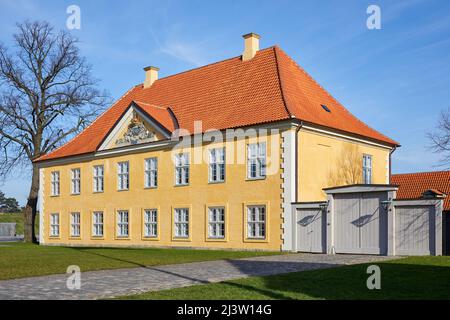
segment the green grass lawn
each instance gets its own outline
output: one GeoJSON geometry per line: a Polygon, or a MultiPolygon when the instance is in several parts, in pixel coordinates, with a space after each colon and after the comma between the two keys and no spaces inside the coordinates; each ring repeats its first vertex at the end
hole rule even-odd
{"type": "Polygon", "coordinates": [[[88,248],[43,246],[21,243],[0,243],[0,280],[60,273],[65,273],[69,265],[78,265],[82,271],[160,265],[212,260],[241,258],[275,254],[280,254],[275,252],[264,252],[209,250],[163,249],[95,248],[88,248]]]}
{"type": "Polygon", "coordinates": [[[203,285],[147,293],[125,297],[120,299],[178,299],[183,300],[196,299],[240,299],[244,300],[257,299],[450,299],[450,257],[409,257],[402,259],[375,263],[381,267],[381,290],[368,290],[366,284],[368,276],[366,272],[368,264],[345,266],[336,268],[301,272],[272,276],[256,277],[203,285]]]}
{"type": "MultiPolygon", "coordinates": [[[[16,234],[19,235],[23,235],[24,233],[24,215],[21,213],[6,213],[4,214],[0,214],[0,223],[15,222],[16,224],[16,234]]],[[[39,215],[36,216],[35,227],[35,231],[38,236],[39,232],[39,215]]]]}

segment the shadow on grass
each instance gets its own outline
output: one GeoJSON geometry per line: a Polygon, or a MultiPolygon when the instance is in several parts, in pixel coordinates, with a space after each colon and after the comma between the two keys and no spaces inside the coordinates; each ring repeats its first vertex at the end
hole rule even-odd
{"type": "Polygon", "coordinates": [[[294,273],[264,277],[261,282],[253,285],[245,280],[234,282],[223,282],[224,285],[255,292],[268,298],[281,299],[329,299],[333,300],[340,299],[450,299],[450,267],[442,266],[434,266],[415,264],[385,263],[370,263],[381,266],[381,290],[369,290],[366,284],[368,277],[367,268],[370,264],[357,265],[294,273]]]}

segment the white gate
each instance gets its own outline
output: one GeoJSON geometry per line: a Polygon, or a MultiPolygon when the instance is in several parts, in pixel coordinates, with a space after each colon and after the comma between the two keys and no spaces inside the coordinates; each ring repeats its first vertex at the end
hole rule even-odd
{"type": "Polygon", "coordinates": [[[296,214],[297,250],[303,252],[309,252],[322,253],[326,252],[326,215],[323,209],[319,207],[315,208],[298,208],[296,214]]]}
{"type": "Polygon", "coordinates": [[[397,206],[395,210],[395,253],[399,255],[429,255],[435,253],[435,206],[397,206]]]}
{"type": "Polygon", "coordinates": [[[336,194],[334,198],[334,249],[336,253],[382,254],[387,254],[387,213],[382,206],[382,202],[387,200],[387,192],[368,192],[366,193],[350,193],[336,194]]]}

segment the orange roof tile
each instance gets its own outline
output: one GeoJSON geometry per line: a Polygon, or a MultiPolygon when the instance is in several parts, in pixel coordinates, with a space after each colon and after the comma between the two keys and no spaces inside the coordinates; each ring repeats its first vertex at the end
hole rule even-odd
{"type": "Polygon", "coordinates": [[[391,178],[391,183],[399,185],[399,188],[397,192],[397,199],[415,199],[420,198],[425,191],[430,190],[437,190],[437,191],[447,195],[444,201],[444,210],[450,210],[450,171],[438,171],[434,172],[425,172],[401,174],[394,174],[391,178]]]}
{"type": "Polygon", "coordinates": [[[398,143],[367,126],[350,113],[321,87],[302,69],[277,46],[258,51],[253,59],[243,62],[240,56],[156,80],[151,87],[144,89],[142,85],[137,85],[129,91],[79,135],[61,147],[41,157],[37,161],[52,159],[95,152],[130,104],[134,102],[170,131],[174,128],[173,117],[168,116],[168,107],[180,127],[193,132],[194,121],[202,121],[202,131],[210,129],[224,129],[271,122],[294,118],[322,126],[354,134],[394,146],[398,143]],[[320,104],[324,104],[332,111],[329,113],[323,110],[320,104]]]}

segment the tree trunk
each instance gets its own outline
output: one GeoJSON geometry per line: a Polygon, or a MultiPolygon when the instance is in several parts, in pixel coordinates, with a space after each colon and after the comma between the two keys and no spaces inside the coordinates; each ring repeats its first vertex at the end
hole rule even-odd
{"type": "Polygon", "coordinates": [[[37,205],[39,186],[39,170],[35,164],[33,164],[32,179],[31,185],[27,202],[24,212],[24,241],[31,243],[37,243],[35,232],[35,223],[37,211],[37,205]]]}

